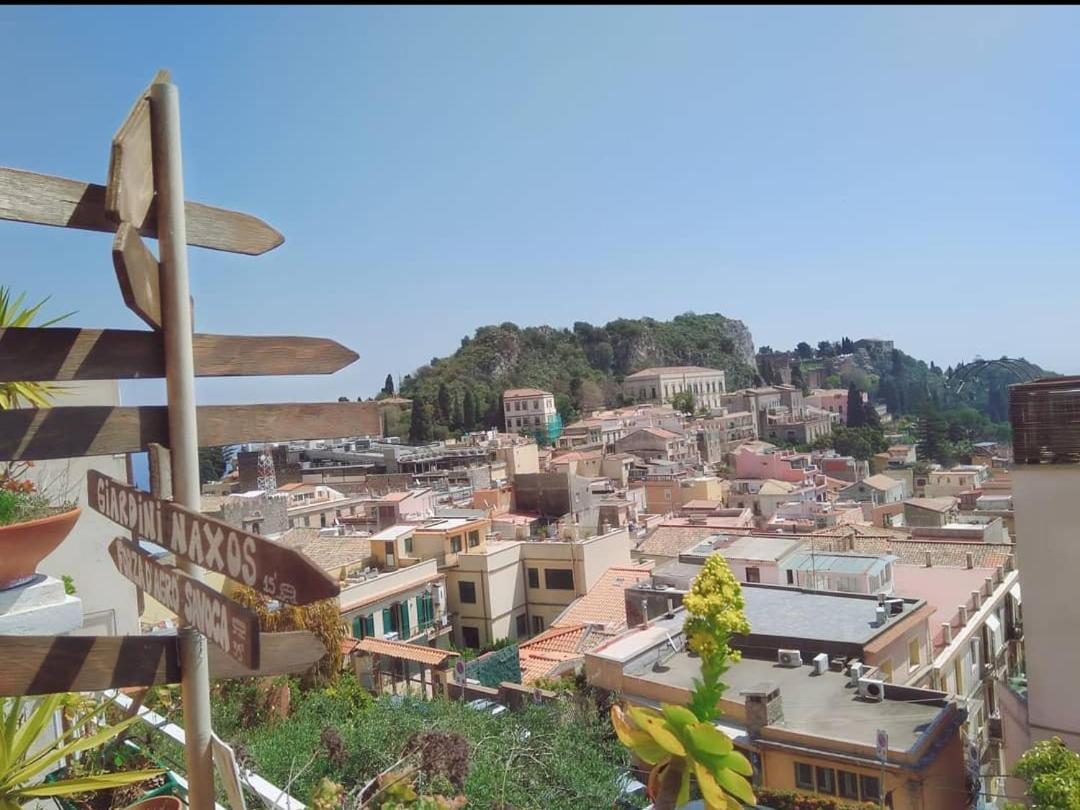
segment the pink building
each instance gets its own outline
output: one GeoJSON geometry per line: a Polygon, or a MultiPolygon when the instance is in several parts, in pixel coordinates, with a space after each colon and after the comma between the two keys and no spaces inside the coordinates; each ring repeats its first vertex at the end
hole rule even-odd
{"type": "MultiPolygon", "coordinates": [[[[839,413],[844,424],[847,424],[847,411],[848,391],[844,389],[815,389],[805,399],[805,403],[832,413],[839,413]]],[[[866,395],[864,391],[863,396],[864,403],[866,400],[866,395]]]]}
{"type": "Polygon", "coordinates": [[[795,466],[796,459],[802,460],[806,457],[787,451],[759,452],[747,447],[740,447],[735,453],[735,477],[742,479],[771,479],[794,483],[802,483],[807,474],[804,468],[795,466]]]}

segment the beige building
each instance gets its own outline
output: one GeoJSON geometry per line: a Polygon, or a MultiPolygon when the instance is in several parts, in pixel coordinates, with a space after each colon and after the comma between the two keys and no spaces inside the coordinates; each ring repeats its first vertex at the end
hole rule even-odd
{"type": "Polygon", "coordinates": [[[644,369],[624,378],[623,391],[625,396],[638,402],[654,402],[668,405],[676,394],[687,391],[693,394],[695,403],[698,407],[709,409],[721,407],[721,399],[726,392],[724,371],[694,366],[656,367],[644,369]]]}
{"type": "Polygon", "coordinates": [[[925,489],[925,495],[929,498],[947,496],[957,496],[961,493],[970,490],[979,488],[989,477],[989,469],[981,465],[962,465],[946,470],[935,470],[928,473],[925,489]]]}
{"type": "Polygon", "coordinates": [[[605,534],[577,540],[533,540],[484,543],[456,556],[454,564],[443,569],[447,578],[448,604],[453,617],[455,643],[477,648],[503,638],[523,639],[545,630],[572,602],[586,594],[609,567],[630,565],[628,532],[623,528],[605,534]]]}
{"type": "Polygon", "coordinates": [[[531,434],[537,430],[546,428],[557,416],[554,398],[552,393],[533,388],[507,389],[503,393],[505,427],[507,433],[518,433],[525,432],[531,434]]]}

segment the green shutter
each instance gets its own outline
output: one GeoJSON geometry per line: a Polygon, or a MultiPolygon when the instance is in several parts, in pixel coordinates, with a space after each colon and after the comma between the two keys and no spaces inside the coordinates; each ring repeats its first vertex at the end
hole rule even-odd
{"type": "Polygon", "coordinates": [[[415,603],[416,602],[418,626],[422,629],[426,621],[425,609],[422,595],[416,597],[415,603]]]}
{"type": "Polygon", "coordinates": [[[353,621],[353,636],[357,638],[363,638],[363,628],[361,618],[362,617],[356,616],[353,621]]]}
{"type": "Polygon", "coordinates": [[[410,635],[409,616],[409,605],[408,600],[399,604],[399,608],[401,625],[400,636],[402,640],[408,639],[410,635]]]}
{"type": "Polygon", "coordinates": [[[393,631],[393,615],[390,608],[384,608],[382,612],[382,630],[383,636],[393,631]]]}
{"type": "Polygon", "coordinates": [[[366,634],[368,636],[375,636],[374,623],[375,621],[374,614],[370,614],[365,618],[366,634]]]}
{"type": "Polygon", "coordinates": [[[435,614],[433,602],[433,596],[430,594],[426,594],[424,598],[425,600],[427,618],[429,622],[434,623],[435,618],[435,614]]]}

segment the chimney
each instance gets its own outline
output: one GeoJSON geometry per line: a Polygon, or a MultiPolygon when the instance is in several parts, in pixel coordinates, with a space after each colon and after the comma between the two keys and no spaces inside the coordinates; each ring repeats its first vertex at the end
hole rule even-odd
{"type": "Polygon", "coordinates": [[[981,604],[981,592],[978,590],[972,590],[971,593],[971,602],[972,610],[976,611],[980,608],[981,604]]]}
{"type": "Polygon", "coordinates": [[[1004,577],[1004,571],[1003,566],[995,566],[994,579],[995,585],[999,585],[1003,583],[1004,577]]]}
{"type": "Polygon", "coordinates": [[[744,699],[746,728],[749,734],[753,738],[759,737],[764,728],[783,719],[782,703],[779,686],[770,682],[763,682],[740,692],[744,699]]]}
{"type": "Polygon", "coordinates": [[[887,610],[883,605],[878,605],[875,609],[875,619],[874,626],[877,627],[884,625],[887,619],[887,610]]]}
{"type": "Polygon", "coordinates": [[[925,567],[932,567],[932,555],[930,551],[924,551],[924,563],[925,567]]]}
{"type": "Polygon", "coordinates": [[[670,619],[674,617],[674,600],[670,597],[666,599],[666,612],[665,616],[670,619]]]}
{"type": "Polygon", "coordinates": [[[994,589],[994,578],[990,576],[986,576],[984,581],[985,585],[985,594],[987,598],[991,597],[993,593],[994,589]]]}
{"type": "Polygon", "coordinates": [[[952,627],[951,623],[947,622],[943,622],[942,625],[943,639],[946,646],[952,642],[952,627]]]}
{"type": "Polygon", "coordinates": [[[965,556],[966,558],[966,566],[969,570],[974,568],[974,556],[972,552],[966,552],[965,556]]]}
{"type": "Polygon", "coordinates": [[[1006,562],[1004,567],[1006,572],[1012,572],[1015,568],[1015,558],[1013,554],[1009,554],[1007,557],[1006,562]]]}
{"type": "Polygon", "coordinates": [[[958,605],[958,610],[960,626],[962,627],[966,625],[968,620],[968,605],[958,605]]]}

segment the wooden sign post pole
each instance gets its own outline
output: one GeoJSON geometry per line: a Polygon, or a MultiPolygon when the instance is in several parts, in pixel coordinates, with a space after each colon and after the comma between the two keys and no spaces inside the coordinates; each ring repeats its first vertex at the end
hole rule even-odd
{"type": "MultiPolygon", "coordinates": [[[[187,241],[183,185],[178,90],[171,82],[155,82],[150,88],[150,104],[154,183],[156,187],[164,346],[173,491],[175,502],[196,510],[200,507],[192,318],[186,249],[187,241]]],[[[191,810],[213,810],[215,803],[213,769],[208,655],[206,638],[189,625],[180,630],[181,679],[189,801],[191,810]]],[[[205,578],[202,567],[179,559],[181,569],[200,583],[205,578]]]]}

